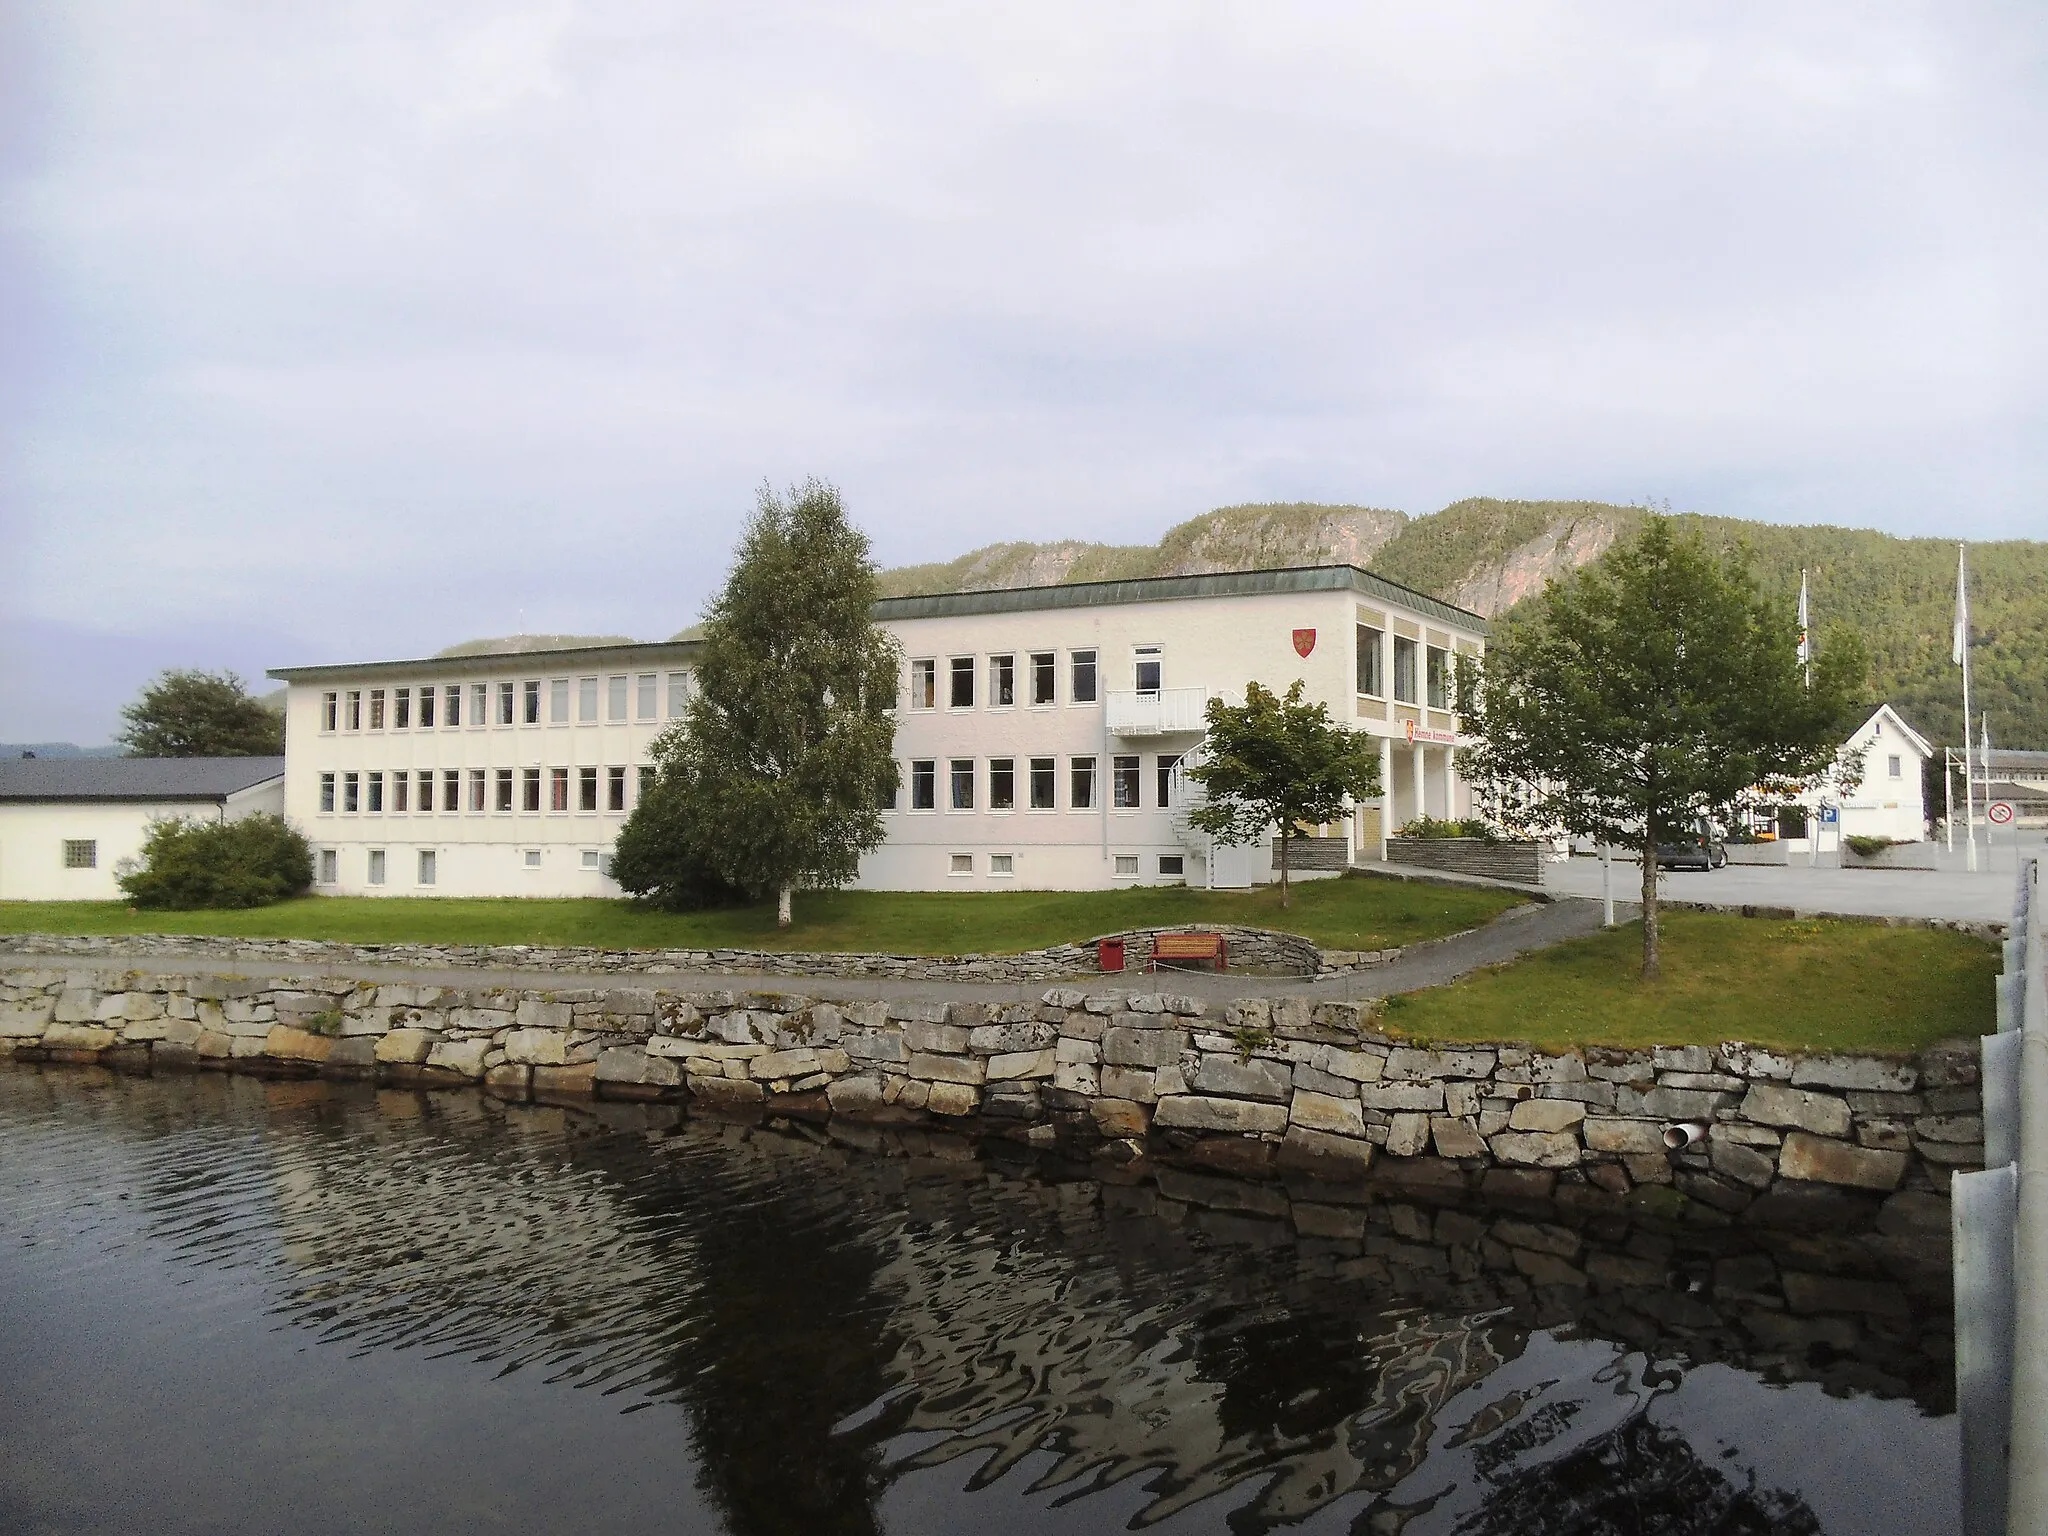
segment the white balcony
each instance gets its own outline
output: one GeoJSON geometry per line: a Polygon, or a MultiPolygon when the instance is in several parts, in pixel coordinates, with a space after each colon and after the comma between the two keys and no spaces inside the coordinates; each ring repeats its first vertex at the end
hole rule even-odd
{"type": "Polygon", "coordinates": [[[1111,734],[1122,737],[1144,737],[1177,734],[1200,734],[1206,730],[1205,707],[1211,693],[1205,688],[1176,688],[1145,691],[1112,691],[1107,696],[1107,725],[1111,734]]]}

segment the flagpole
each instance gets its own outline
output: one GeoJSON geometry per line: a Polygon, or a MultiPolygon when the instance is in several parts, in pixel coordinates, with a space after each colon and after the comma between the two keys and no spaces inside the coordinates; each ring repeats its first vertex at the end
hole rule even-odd
{"type": "Polygon", "coordinates": [[[1972,715],[1969,622],[1967,600],[1965,546],[1959,544],[1958,585],[1958,601],[1955,644],[1962,671],[1964,740],[1963,745],[1965,776],[1965,811],[1967,846],[1966,868],[1975,873],[1979,868],[1976,835],[1974,773],[1970,721],[1972,715]]]}

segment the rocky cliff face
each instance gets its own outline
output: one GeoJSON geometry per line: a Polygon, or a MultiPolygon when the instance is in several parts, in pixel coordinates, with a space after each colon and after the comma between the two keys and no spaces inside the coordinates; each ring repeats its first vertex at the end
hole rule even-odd
{"type": "Polygon", "coordinates": [[[1491,618],[1527,598],[1541,594],[1547,581],[1558,579],[1598,558],[1622,536],[1625,519],[1611,514],[1560,517],[1537,536],[1524,542],[1496,560],[1481,560],[1442,596],[1455,605],[1491,618]]]}

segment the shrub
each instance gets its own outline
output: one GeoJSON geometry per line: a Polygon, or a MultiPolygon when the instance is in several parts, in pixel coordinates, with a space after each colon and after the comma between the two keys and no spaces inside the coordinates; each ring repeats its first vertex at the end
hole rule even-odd
{"type": "Polygon", "coordinates": [[[1411,821],[1398,829],[1395,836],[1424,839],[1475,838],[1491,842],[1500,840],[1501,833],[1486,821],[1476,818],[1441,820],[1425,816],[1411,821]]]}
{"type": "Polygon", "coordinates": [[[304,893],[313,881],[312,851],[306,839],[280,816],[262,814],[220,824],[176,819],[155,823],[144,846],[141,866],[121,875],[118,881],[132,903],[141,908],[173,909],[254,907],[304,893]]]}
{"type": "Polygon", "coordinates": [[[1897,845],[1899,840],[1881,836],[1852,835],[1843,839],[1844,845],[1859,857],[1865,859],[1876,857],[1889,847],[1897,845]]]}

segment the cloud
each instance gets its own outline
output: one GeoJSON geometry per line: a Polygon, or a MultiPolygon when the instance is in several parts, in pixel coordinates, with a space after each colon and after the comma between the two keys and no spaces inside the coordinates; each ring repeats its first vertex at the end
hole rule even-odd
{"type": "MultiPolygon", "coordinates": [[[[665,634],[696,615],[761,478],[834,477],[890,562],[946,556],[995,537],[1153,538],[1167,523],[1230,500],[1306,497],[1428,509],[1462,494],[1656,496],[1714,512],[1984,536],[2039,533],[2045,321],[2032,277],[2045,256],[2043,23],[2032,11],[1837,4],[1682,11],[1618,4],[1261,6],[658,5],[637,0],[265,8],[129,3],[23,12],[0,169],[0,265],[15,344],[0,349],[0,599],[15,623],[193,640],[227,619],[235,665],[271,634],[280,660],[409,653],[512,626],[665,634]]],[[[0,735],[103,734],[122,695],[80,682],[75,726],[0,677],[0,735]]]]}

